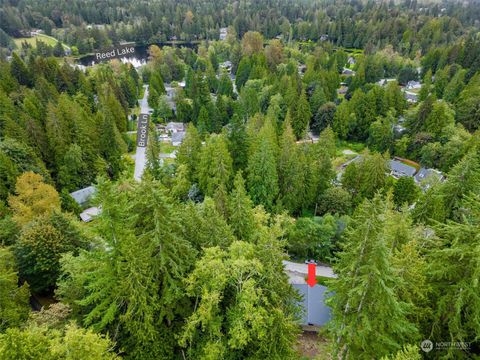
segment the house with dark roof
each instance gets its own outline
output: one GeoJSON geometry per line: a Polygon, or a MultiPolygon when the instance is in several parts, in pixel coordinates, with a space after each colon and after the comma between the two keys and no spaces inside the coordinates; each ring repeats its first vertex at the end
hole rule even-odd
{"type": "Polygon", "coordinates": [[[419,95],[415,92],[409,91],[404,91],[405,97],[409,103],[414,103],[418,102],[419,95]]]}
{"type": "Polygon", "coordinates": [[[82,207],[86,205],[96,192],[96,188],[94,186],[90,186],[85,188],[84,188],[71,193],[70,194],[71,197],[76,201],[78,205],[82,206],[82,207]]]}
{"type": "Polygon", "coordinates": [[[186,132],[182,132],[178,131],[180,132],[173,132],[171,136],[172,145],[175,146],[180,146],[184,139],[186,134],[186,132]]]}
{"type": "MultiPolygon", "coordinates": [[[[330,320],[331,316],[331,309],[326,304],[326,300],[328,296],[328,290],[326,286],[318,283],[313,286],[308,285],[305,280],[308,272],[308,264],[283,260],[284,269],[289,278],[289,282],[294,289],[298,292],[301,297],[297,304],[299,306],[301,313],[300,325],[307,331],[316,331],[318,326],[322,326],[330,320]]],[[[316,265],[315,274],[325,278],[336,278],[332,268],[324,265],[316,265]]]]}
{"type": "Polygon", "coordinates": [[[298,304],[301,309],[301,325],[324,326],[331,318],[331,309],[325,304],[325,300],[327,297],[327,287],[317,284],[311,288],[308,284],[292,284],[302,298],[298,304]]]}
{"type": "Polygon", "coordinates": [[[421,168],[418,172],[414,177],[415,182],[419,185],[425,190],[429,190],[427,189],[430,188],[431,184],[437,182],[442,182],[445,180],[445,176],[439,171],[435,169],[427,168],[421,168]]]}
{"type": "Polygon", "coordinates": [[[401,177],[408,176],[413,177],[417,171],[415,167],[408,165],[400,161],[396,160],[391,160],[389,161],[390,171],[391,169],[390,175],[397,179],[401,177]]]}

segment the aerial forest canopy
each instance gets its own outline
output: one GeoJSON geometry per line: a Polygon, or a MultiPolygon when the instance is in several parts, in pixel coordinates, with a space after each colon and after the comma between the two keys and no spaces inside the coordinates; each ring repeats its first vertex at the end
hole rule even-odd
{"type": "Polygon", "coordinates": [[[9,0],[0,4],[0,359],[227,359],[383,359],[476,359],[480,350],[480,5],[475,2],[396,2],[304,0],[240,1],[9,0]],[[93,63],[86,61],[94,52],[127,44],[135,48],[134,57],[93,63]],[[141,120],[146,118],[144,148],[137,141],[141,120]],[[320,311],[323,323],[308,317],[320,311]],[[307,268],[318,270],[310,279],[307,268]]]}
{"type": "Polygon", "coordinates": [[[40,1],[21,0],[17,1],[5,1],[0,10],[0,27],[2,31],[2,41],[6,42],[9,37],[19,37],[25,29],[38,28],[85,53],[124,41],[148,44],[170,40],[214,40],[218,38],[218,28],[232,26],[239,38],[249,31],[259,31],[267,40],[280,35],[290,39],[317,41],[327,36],[333,44],[349,48],[380,49],[390,44],[403,55],[413,56],[419,51],[424,52],[430,48],[447,44],[478,26],[480,11],[476,2],[461,3],[444,1],[421,2],[414,0],[395,2],[311,0],[303,1],[288,0],[260,1],[232,1],[228,0],[212,1],[195,0],[139,1],[112,0],[104,1],[76,0],[72,1],[52,0],[40,1]]]}

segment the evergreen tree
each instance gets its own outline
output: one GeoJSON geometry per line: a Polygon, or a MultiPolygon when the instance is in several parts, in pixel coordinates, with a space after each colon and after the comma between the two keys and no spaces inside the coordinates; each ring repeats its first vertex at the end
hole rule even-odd
{"type": "Polygon", "coordinates": [[[154,179],[159,180],[161,175],[160,154],[160,142],[158,138],[154,124],[150,123],[149,131],[148,135],[147,152],[146,156],[147,160],[145,172],[153,177],[154,179]]]}
{"type": "Polygon", "coordinates": [[[423,101],[426,100],[429,95],[431,91],[432,83],[432,71],[429,69],[424,75],[422,87],[419,93],[419,101],[423,101]]]}
{"type": "MultiPolygon", "coordinates": [[[[428,280],[433,288],[433,320],[430,324],[432,338],[437,339],[447,338],[454,342],[470,342],[477,337],[480,332],[480,324],[477,320],[480,315],[480,293],[478,289],[478,260],[480,256],[479,226],[480,222],[480,197],[478,193],[467,196],[462,202],[463,219],[459,222],[450,222],[446,224],[435,224],[436,237],[427,256],[428,266],[428,280]]],[[[454,358],[469,358],[473,354],[468,354],[468,349],[457,349],[452,347],[447,350],[447,357],[454,358]]]]}
{"type": "Polygon", "coordinates": [[[202,191],[207,195],[212,197],[218,189],[222,187],[227,191],[230,189],[231,180],[233,176],[232,159],[227,147],[227,144],[223,134],[219,135],[214,134],[209,136],[204,147],[202,149],[200,155],[198,172],[199,184],[202,191]]]}
{"type": "Polygon", "coordinates": [[[250,61],[247,57],[243,57],[240,62],[237,69],[235,83],[238,90],[239,92],[243,86],[247,81],[249,78],[251,69],[251,65],[250,61]]]}
{"type": "Polygon", "coordinates": [[[248,149],[248,142],[247,135],[244,122],[241,119],[237,114],[234,114],[231,120],[230,126],[228,134],[228,146],[229,150],[232,155],[233,163],[233,169],[236,171],[245,169],[247,165],[248,149]]]}
{"type": "Polygon", "coordinates": [[[406,203],[411,204],[416,200],[419,194],[419,189],[415,183],[414,179],[411,177],[405,177],[407,176],[399,178],[394,187],[393,193],[393,197],[394,201],[397,206],[401,206],[406,203]]]}
{"type": "Polygon", "coordinates": [[[342,187],[351,193],[354,203],[360,203],[364,197],[371,199],[375,194],[385,186],[386,182],[386,178],[387,166],[386,161],[381,154],[375,153],[372,154],[366,153],[357,161],[353,162],[346,167],[341,179],[342,187]]]}
{"type": "Polygon", "coordinates": [[[318,134],[324,130],[327,126],[332,126],[334,119],[336,108],[335,103],[329,102],[322,105],[315,114],[314,120],[311,125],[311,129],[314,134],[318,134]]]}
{"type": "Polygon", "coordinates": [[[220,95],[224,95],[230,97],[234,96],[233,95],[233,87],[232,83],[228,74],[224,72],[220,77],[217,90],[217,94],[220,95]]]}
{"type": "Polygon", "coordinates": [[[10,71],[12,76],[17,80],[19,84],[30,87],[33,83],[33,79],[31,74],[24,62],[19,57],[15,51],[12,55],[12,60],[10,66],[10,71]]]}
{"type": "Polygon", "coordinates": [[[310,108],[312,114],[317,114],[319,108],[327,102],[325,94],[323,89],[322,86],[317,85],[312,95],[309,100],[310,108]]]}
{"type": "Polygon", "coordinates": [[[185,137],[183,141],[178,150],[176,159],[178,163],[186,165],[187,169],[187,177],[191,182],[195,182],[198,176],[198,171],[200,155],[201,147],[201,139],[197,130],[193,124],[188,124],[185,137]]]}
{"type": "Polygon", "coordinates": [[[303,138],[305,135],[312,115],[311,114],[309,105],[304,91],[303,90],[297,102],[295,105],[294,110],[292,114],[292,125],[293,131],[297,139],[303,138]]]}
{"type": "Polygon", "coordinates": [[[158,104],[160,97],[157,91],[152,87],[153,88],[149,88],[148,93],[148,99],[147,97],[148,105],[151,107],[155,109],[158,105],[158,104]]]}
{"type": "Polygon", "coordinates": [[[121,172],[123,168],[121,160],[121,156],[122,152],[121,145],[118,140],[118,131],[113,123],[105,116],[102,120],[100,131],[101,134],[99,148],[101,157],[107,162],[107,174],[112,178],[117,178],[121,172]]]}
{"type": "Polygon", "coordinates": [[[193,247],[201,253],[207,248],[218,246],[225,250],[235,239],[232,229],[225,218],[219,213],[215,201],[207,196],[203,202],[196,204],[192,202],[188,202],[181,210],[182,226],[182,233],[184,238],[189,240],[193,247]]]}
{"type": "Polygon", "coordinates": [[[254,234],[254,222],[255,222],[252,209],[253,204],[245,189],[245,183],[241,171],[238,171],[235,177],[232,191],[229,197],[228,210],[229,218],[229,222],[237,239],[245,241],[251,241],[254,234]]]}
{"type": "Polygon", "coordinates": [[[468,130],[473,131],[480,128],[480,108],[479,104],[480,96],[478,89],[480,88],[480,75],[475,75],[469,82],[465,89],[461,92],[456,100],[456,104],[455,108],[456,112],[456,117],[457,121],[463,124],[468,130]]]}
{"type": "Polygon", "coordinates": [[[264,206],[268,209],[272,209],[275,200],[278,194],[278,176],[276,166],[276,159],[275,152],[270,141],[266,138],[262,136],[257,140],[257,143],[253,152],[249,157],[248,162],[248,174],[247,179],[249,194],[255,204],[264,206]]]}
{"type": "Polygon", "coordinates": [[[336,108],[336,110],[333,122],[332,127],[338,137],[342,139],[346,139],[348,134],[349,136],[351,132],[351,129],[355,126],[356,122],[356,118],[355,113],[351,110],[350,106],[350,102],[344,101],[336,108]]]}
{"type": "Polygon", "coordinates": [[[156,94],[159,95],[165,94],[166,92],[162,76],[159,71],[154,71],[151,76],[149,83],[149,89],[150,91],[155,90],[156,94]]]}
{"type": "Polygon", "coordinates": [[[391,151],[394,141],[393,124],[395,120],[392,113],[390,113],[386,116],[377,118],[377,120],[370,125],[369,130],[369,135],[367,143],[371,149],[379,152],[383,153],[387,151],[391,151]]]}
{"type": "Polygon", "coordinates": [[[368,359],[385,355],[400,350],[403,344],[416,338],[417,329],[407,318],[407,305],[399,299],[394,290],[400,279],[391,266],[391,253],[390,246],[385,235],[386,223],[388,219],[385,202],[378,195],[372,200],[365,200],[358,208],[347,231],[338,262],[334,269],[339,278],[330,285],[332,296],[330,302],[333,312],[332,328],[335,338],[335,355],[345,359],[368,359]]]}
{"type": "Polygon", "coordinates": [[[297,147],[292,129],[288,120],[284,125],[285,126],[284,131],[280,139],[280,150],[278,160],[278,174],[279,196],[282,205],[291,213],[295,213],[299,211],[302,204],[304,188],[305,187],[301,161],[300,151],[297,147]]]}
{"type": "Polygon", "coordinates": [[[209,115],[208,110],[203,106],[202,105],[197,121],[197,125],[199,134],[201,138],[205,138],[206,134],[208,134],[212,129],[212,122],[209,115]]]}
{"type": "Polygon", "coordinates": [[[176,321],[188,304],[185,300],[182,282],[184,276],[193,262],[193,253],[189,243],[181,237],[181,229],[169,199],[159,183],[145,179],[141,185],[131,181],[116,185],[101,182],[98,187],[99,199],[102,206],[102,215],[96,219],[94,230],[95,235],[104,245],[83,253],[76,257],[67,255],[63,262],[63,268],[66,275],[59,284],[58,296],[80,314],[85,326],[91,326],[95,331],[109,332],[128,356],[133,359],[153,359],[173,357],[173,349],[175,345],[176,321]]]}
{"type": "Polygon", "coordinates": [[[57,41],[53,49],[53,55],[57,57],[63,57],[65,55],[65,51],[64,51],[62,43],[59,41],[57,41]]]}
{"type": "Polygon", "coordinates": [[[63,164],[60,168],[58,176],[58,182],[61,186],[61,187],[71,191],[77,190],[81,188],[81,186],[88,184],[88,180],[85,176],[87,171],[86,172],[85,165],[83,159],[82,149],[76,144],[71,144],[68,149],[64,156],[63,164]]]}
{"type": "Polygon", "coordinates": [[[112,90],[107,88],[104,95],[100,97],[101,100],[102,112],[106,118],[108,118],[111,122],[116,124],[117,130],[124,133],[127,129],[127,119],[126,115],[125,110],[115,96],[112,90]]]}

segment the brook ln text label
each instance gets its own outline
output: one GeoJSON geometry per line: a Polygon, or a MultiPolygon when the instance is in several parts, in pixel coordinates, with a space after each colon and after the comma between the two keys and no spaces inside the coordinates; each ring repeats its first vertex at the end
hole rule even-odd
{"type": "Polygon", "coordinates": [[[137,147],[146,147],[147,145],[148,133],[149,115],[147,114],[140,114],[138,121],[137,136],[137,147]]]}

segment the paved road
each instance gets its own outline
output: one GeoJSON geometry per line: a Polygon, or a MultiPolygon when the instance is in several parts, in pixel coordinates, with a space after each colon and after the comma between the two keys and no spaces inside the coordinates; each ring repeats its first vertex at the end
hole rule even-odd
{"type": "MultiPolygon", "coordinates": [[[[144,171],[146,164],[146,147],[137,147],[135,157],[135,165],[134,176],[135,180],[140,181],[144,171]]],[[[149,111],[154,109],[149,107],[147,99],[148,97],[148,85],[144,85],[145,90],[143,98],[139,101],[140,107],[140,114],[149,114],[149,111]]]]}
{"type": "MultiPolygon", "coordinates": [[[[303,263],[298,263],[284,260],[283,262],[286,272],[289,276],[291,284],[302,284],[306,283],[305,281],[305,277],[308,273],[308,265],[303,263]]],[[[337,276],[333,272],[332,268],[327,266],[317,265],[316,268],[316,275],[330,278],[334,278],[337,276]]]]}

